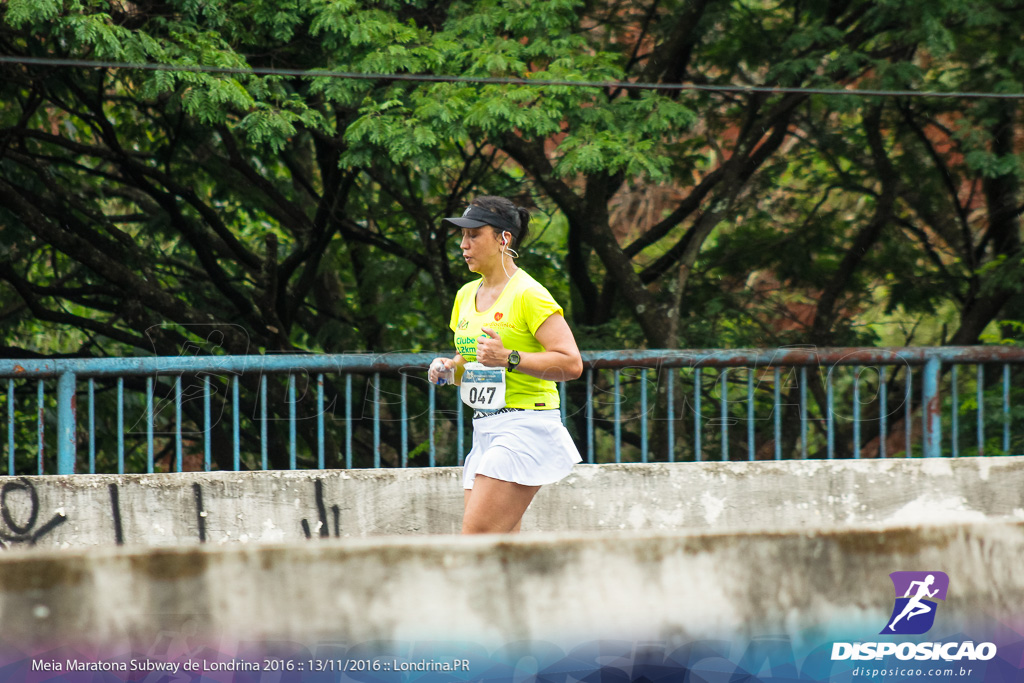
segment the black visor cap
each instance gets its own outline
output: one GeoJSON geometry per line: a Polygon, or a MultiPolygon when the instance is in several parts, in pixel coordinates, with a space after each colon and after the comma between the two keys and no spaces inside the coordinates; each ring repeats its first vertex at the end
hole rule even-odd
{"type": "Polygon", "coordinates": [[[514,225],[504,217],[498,214],[476,206],[469,206],[461,217],[451,217],[442,219],[442,225],[459,229],[467,228],[472,229],[481,228],[489,225],[510,233],[516,238],[520,231],[518,225],[514,225]]]}

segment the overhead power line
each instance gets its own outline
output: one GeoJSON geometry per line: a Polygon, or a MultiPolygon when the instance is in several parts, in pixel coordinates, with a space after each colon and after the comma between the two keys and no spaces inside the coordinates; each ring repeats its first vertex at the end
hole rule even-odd
{"type": "Polygon", "coordinates": [[[532,78],[451,76],[432,74],[392,74],[353,72],[330,70],[306,70],[260,67],[227,67],[149,63],[140,63],[60,58],[41,58],[0,55],[0,64],[11,64],[68,68],[117,69],[218,74],[241,76],[279,76],[297,78],[324,78],[478,84],[491,85],[560,86],[588,88],[677,91],[698,91],[749,94],[802,94],[835,96],[1018,100],[1024,100],[1024,93],[1005,93],[958,91],[945,92],[932,91],[864,89],[839,89],[804,87],[754,86],[682,83],[655,83],[620,81],[590,81],[532,78]]]}

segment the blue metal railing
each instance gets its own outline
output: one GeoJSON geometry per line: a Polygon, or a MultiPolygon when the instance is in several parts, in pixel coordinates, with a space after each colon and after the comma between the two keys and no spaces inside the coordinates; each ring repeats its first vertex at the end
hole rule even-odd
{"type": "MultiPolygon", "coordinates": [[[[7,380],[6,474],[94,471],[158,470],[359,467],[462,464],[470,424],[455,392],[425,383],[425,370],[434,353],[2,360],[0,380],[7,380]],[[49,457],[47,436],[55,443],[56,458],[49,457]],[[78,407],[83,399],[89,407],[84,421],[78,407]]],[[[1004,453],[1021,448],[1023,434],[1014,434],[1014,388],[1024,385],[1024,349],[1010,346],[954,347],[584,352],[585,376],[579,381],[560,384],[561,413],[588,462],[635,462],[718,459],[927,456],[1004,453]],[[976,412],[977,445],[961,430],[960,417],[976,412]],[[975,377],[956,372],[960,365],[977,365],[975,377]],[[992,424],[1001,428],[1001,442],[990,440],[992,424]],[[988,366],[1001,367],[1001,373],[985,372],[988,366]]]]}

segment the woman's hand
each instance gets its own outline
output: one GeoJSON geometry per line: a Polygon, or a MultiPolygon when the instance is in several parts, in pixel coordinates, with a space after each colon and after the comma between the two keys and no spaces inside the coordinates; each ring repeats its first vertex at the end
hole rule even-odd
{"type": "Polygon", "coordinates": [[[447,382],[454,383],[452,371],[456,368],[456,362],[450,358],[438,357],[433,360],[430,365],[428,371],[428,381],[433,384],[437,384],[444,374],[447,382]]]}
{"type": "Polygon", "coordinates": [[[477,346],[476,361],[488,367],[507,367],[510,351],[504,347],[500,337],[495,331],[490,328],[481,328],[486,336],[482,335],[477,341],[477,346]]]}

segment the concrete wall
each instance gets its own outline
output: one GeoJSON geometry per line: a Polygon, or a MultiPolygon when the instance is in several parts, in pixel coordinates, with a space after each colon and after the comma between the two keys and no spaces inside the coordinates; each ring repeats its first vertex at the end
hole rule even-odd
{"type": "Polygon", "coordinates": [[[325,539],[321,542],[152,549],[109,548],[9,553],[0,558],[0,619],[5,643],[28,647],[145,642],[168,637],[256,639],[356,643],[376,640],[465,641],[491,647],[523,640],[559,642],[619,638],[681,644],[709,636],[738,637],[768,633],[793,639],[826,639],[828,625],[840,625],[844,638],[877,639],[893,607],[893,587],[887,576],[896,569],[944,570],[952,585],[932,631],[935,637],[961,632],[972,617],[1019,618],[1024,598],[1024,523],[990,522],[902,528],[712,534],[606,533],[471,537],[325,539]]]}
{"type": "MultiPolygon", "coordinates": [[[[458,533],[461,524],[462,492],[457,468],[433,469],[160,474],[148,475],[88,475],[0,478],[0,550],[34,547],[64,548],[123,544],[161,546],[202,543],[281,542],[309,538],[458,533]]],[[[910,525],[925,521],[977,521],[998,517],[1024,520],[1024,457],[919,460],[817,461],[627,465],[580,465],[561,483],[543,488],[523,520],[525,531],[699,531],[722,532],[867,524],[910,525]]]]}

